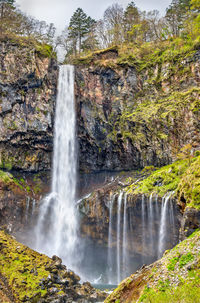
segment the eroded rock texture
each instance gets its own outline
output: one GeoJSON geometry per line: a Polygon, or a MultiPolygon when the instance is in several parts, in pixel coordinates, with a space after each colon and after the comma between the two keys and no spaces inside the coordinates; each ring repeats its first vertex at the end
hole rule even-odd
{"type": "Polygon", "coordinates": [[[51,154],[53,146],[53,123],[56,92],[58,67],[55,59],[49,58],[43,56],[35,50],[34,46],[22,46],[9,41],[0,43],[0,130],[0,167],[8,169],[20,169],[26,171],[37,171],[50,169],[51,163],[51,154]]]}
{"type": "Polygon", "coordinates": [[[84,171],[115,170],[123,170],[138,169],[148,165],[163,166],[173,161],[181,148],[187,144],[191,144],[193,151],[200,148],[200,134],[199,95],[200,69],[199,50],[195,55],[180,61],[175,59],[173,64],[166,62],[158,64],[153,64],[147,68],[140,71],[137,67],[116,65],[114,59],[106,63],[106,58],[102,57],[101,60],[93,62],[89,65],[76,65],[76,90],[79,150],[80,169],[84,171]]]}

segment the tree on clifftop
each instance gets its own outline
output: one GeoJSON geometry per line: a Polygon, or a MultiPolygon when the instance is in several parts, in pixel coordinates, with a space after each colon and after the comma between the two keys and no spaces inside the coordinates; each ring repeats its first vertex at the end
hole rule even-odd
{"type": "Polygon", "coordinates": [[[79,52],[80,53],[82,46],[82,42],[85,37],[89,34],[93,27],[96,22],[95,20],[90,17],[87,16],[81,8],[78,8],[73,15],[70,20],[70,23],[68,29],[68,37],[72,42],[75,53],[77,50],[77,43],[79,52]]]}
{"type": "Polygon", "coordinates": [[[0,0],[0,17],[1,19],[4,18],[4,17],[6,13],[6,12],[5,10],[8,5],[11,7],[13,7],[13,6],[15,2],[15,0],[0,0]]]}

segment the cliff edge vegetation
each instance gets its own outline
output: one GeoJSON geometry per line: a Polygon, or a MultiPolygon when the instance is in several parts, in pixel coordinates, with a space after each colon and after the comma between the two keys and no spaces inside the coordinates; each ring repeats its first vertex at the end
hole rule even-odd
{"type": "Polygon", "coordinates": [[[126,191],[130,194],[144,194],[148,195],[152,194],[156,194],[161,197],[170,192],[178,198],[178,203],[185,203],[187,207],[193,208],[200,209],[200,180],[199,182],[200,174],[200,156],[192,157],[191,155],[188,159],[184,153],[190,146],[187,146],[182,153],[179,154],[179,157],[186,157],[185,159],[180,159],[172,164],[159,168],[151,167],[147,167],[142,171],[150,176],[142,180],[127,187],[126,191]]]}

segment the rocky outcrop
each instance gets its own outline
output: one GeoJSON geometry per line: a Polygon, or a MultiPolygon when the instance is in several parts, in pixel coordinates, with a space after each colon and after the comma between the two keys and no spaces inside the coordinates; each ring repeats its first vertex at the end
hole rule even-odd
{"type": "MultiPolygon", "coordinates": [[[[24,173],[15,173],[15,175],[0,170],[0,228],[2,228],[10,233],[18,235],[18,237],[25,235],[25,231],[34,228],[37,220],[37,216],[39,203],[44,195],[49,192],[49,187],[50,183],[49,178],[49,174],[47,173],[28,174],[24,173]]],[[[23,237],[19,239],[22,240],[23,237]]]]}
{"type": "MultiPolygon", "coordinates": [[[[145,260],[149,263],[157,259],[157,245],[159,241],[159,233],[161,226],[161,209],[163,201],[161,197],[155,196],[150,200],[149,195],[127,193],[128,185],[129,181],[122,177],[121,178],[117,178],[112,182],[96,190],[86,197],[79,201],[78,207],[81,214],[80,226],[82,236],[87,237],[96,241],[103,247],[107,247],[109,239],[109,230],[111,227],[112,241],[112,245],[116,250],[118,241],[117,238],[118,227],[117,226],[119,218],[119,195],[123,192],[121,203],[120,216],[120,227],[122,233],[124,229],[124,224],[126,224],[127,239],[126,248],[133,259],[136,258],[139,264],[145,260]],[[153,213],[153,218],[150,218],[151,210],[153,213]],[[126,223],[124,223],[125,213],[126,211],[126,223]],[[126,209],[124,208],[125,202],[126,198],[126,209]],[[155,242],[153,247],[151,242],[155,242]],[[145,222],[143,222],[143,217],[145,218],[145,222]],[[150,233],[149,228],[151,228],[151,236],[150,233]],[[112,206],[112,214],[110,212],[112,206]]],[[[170,203],[174,205],[173,210],[173,219],[174,225],[171,231],[171,234],[166,237],[166,243],[165,244],[168,249],[171,248],[177,244],[179,240],[179,230],[182,220],[182,215],[175,199],[172,199],[170,203]]],[[[122,240],[119,245],[123,245],[122,240]]],[[[172,227],[168,226],[168,230],[172,227]]]]}
{"type": "Polygon", "coordinates": [[[21,187],[16,181],[15,182],[12,175],[0,171],[0,226],[3,227],[10,232],[14,229],[16,230],[20,229],[23,225],[25,220],[26,202],[28,198],[28,194],[25,189],[26,188],[21,187]]]}
{"type": "Polygon", "coordinates": [[[3,285],[1,289],[5,296],[10,296],[7,294],[12,294],[12,302],[36,302],[45,303],[50,302],[67,303],[76,302],[83,303],[87,302],[89,303],[103,301],[106,297],[105,293],[96,290],[88,283],[80,284],[80,278],[72,271],[62,264],[62,260],[54,255],[51,259],[44,255],[38,253],[19,243],[12,237],[0,231],[0,281],[3,285]]]}
{"type": "Polygon", "coordinates": [[[132,144],[131,140],[124,141],[120,133],[116,133],[116,142],[109,136],[113,130],[114,125],[111,121],[111,116],[115,120],[117,116],[120,116],[127,103],[133,101],[138,90],[138,78],[135,68],[126,68],[115,70],[111,68],[101,67],[76,67],[76,95],[78,122],[79,159],[80,167],[82,171],[119,170],[126,170],[141,167],[140,151],[132,144]]]}
{"type": "Polygon", "coordinates": [[[56,93],[58,67],[55,59],[48,57],[36,50],[36,48],[31,42],[21,43],[8,40],[0,42],[0,126],[1,130],[0,137],[0,167],[7,169],[18,169],[26,171],[38,171],[51,169],[51,155],[53,147],[53,128],[54,112],[56,93]]]}
{"type": "Polygon", "coordinates": [[[181,223],[181,228],[180,232],[181,238],[182,240],[191,235],[195,230],[200,228],[200,210],[198,209],[187,207],[184,212],[183,217],[181,223]]]}
{"type": "Polygon", "coordinates": [[[200,127],[199,104],[199,96],[200,68],[199,51],[194,55],[183,58],[174,58],[174,62],[152,63],[149,67],[141,68],[136,65],[131,66],[118,64],[118,56],[115,52],[115,58],[105,57],[105,53],[96,57],[89,63],[80,60],[76,67],[76,94],[78,122],[79,157],[80,169],[84,171],[115,170],[129,170],[151,165],[162,166],[172,162],[176,157],[177,152],[186,144],[191,144],[194,151],[200,148],[200,136],[199,131],[200,127]]]}

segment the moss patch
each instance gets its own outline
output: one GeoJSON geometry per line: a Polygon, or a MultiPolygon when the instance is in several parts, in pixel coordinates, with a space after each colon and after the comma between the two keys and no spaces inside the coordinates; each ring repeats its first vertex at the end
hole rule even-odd
{"type": "Polygon", "coordinates": [[[179,200],[183,200],[187,201],[187,205],[190,207],[194,207],[200,209],[200,157],[198,157],[195,162],[194,160],[186,172],[182,177],[178,185],[177,192],[177,193],[179,200]]]}
{"type": "Polygon", "coordinates": [[[162,197],[169,192],[174,192],[174,195],[178,197],[178,201],[181,202],[184,197],[187,207],[192,207],[200,209],[200,156],[190,159],[186,159],[177,161],[170,165],[168,165],[156,170],[150,174],[150,176],[136,184],[130,185],[127,189],[128,194],[145,194],[150,195],[151,193],[155,193],[162,197]]]}
{"type": "Polygon", "coordinates": [[[7,235],[3,232],[0,232],[0,271],[3,276],[7,279],[9,285],[12,290],[15,297],[16,298],[21,301],[26,301],[26,297],[32,298],[41,297],[45,296],[47,290],[42,290],[40,284],[42,278],[48,278],[49,272],[45,270],[45,266],[50,265],[50,259],[33,251],[18,243],[11,237],[7,235]]]}

